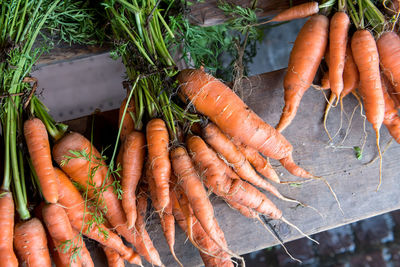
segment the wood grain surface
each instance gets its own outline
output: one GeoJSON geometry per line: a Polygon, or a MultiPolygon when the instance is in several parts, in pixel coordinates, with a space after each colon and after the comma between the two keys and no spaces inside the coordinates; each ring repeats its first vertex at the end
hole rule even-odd
{"type": "MultiPolygon", "coordinates": [[[[310,181],[298,187],[286,185],[276,185],[284,195],[301,201],[318,209],[323,217],[310,208],[298,207],[292,203],[283,202],[266,193],[283,212],[285,218],[298,226],[308,234],[312,234],[400,208],[400,185],[397,181],[400,175],[400,165],[398,161],[400,154],[400,146],[394,142],[384,155],[383,180],[380,190],[376,192],[378,181],[378,161],[369,166],[363,165],[376,156],[376,150],[373,131],[367,122],[366,129],[368,134],[362,160],[357,160],[353,150],[353,146],[361,146],[363,139],[363,119],[358,108],[353,117],[351,130],[345,141],[341,144],[346,132],[349,117],[358,103],[352,95],[344,99],[343,127],[331,145],[323,128],[322,119],[326,101],[323,92],[310,88],[305,94],[297,115],[293,122],[283,133],[294,146],[293,156],[297,163],[314,174],[326,178],[334,189],[341,203],[344,214],[340,212],[338,206],[326,185],[320,181],[310,181]]],[[[275,240],[259,223],[246,218],[230,208],[213,194],[211,197],[217,218],[224,232],[230,248],[237,253],[242,254],[257,250],[277,244],[275,240]]],[[[283,106],[283,80],[285,69],[248,78],[244,85],[246,103],[269,124],[276,126],[283,106]]],[[[118,114],[114,111],[95,115],[96,144],[112,144],[109,135],[116,135],[115,119],[118,114]]],[[[197,251],[187,240],[182,231],[177,227],[175,252],[185,266],[197,266],[202,264],[197,251]]],[[[177,266],[169,252],[161,230],[157,216],[153,215],[149,219],[147,227],[166,266],[177,266]]],[[[280,221],[271,221],[270,223],[285,242],[302,237],[299,233],[280,221]]],[[[87,117],[68,122],[72,129],[86,134],[90,133],[91,120],[87,117]]],[[[332,134],[340,127],[340,111],[338,107],[332,110],[328,120],[328,128],[332,134]]],[[[288,174],[277,161],[271,160],[283,181],[299,179],[288,174]]],[[[98,266],[104,266],[104,259],[100,251],[91,244],[98,266]]],[[[381,131],[381,147],[391,138],[384,126],[381,131]]]]}

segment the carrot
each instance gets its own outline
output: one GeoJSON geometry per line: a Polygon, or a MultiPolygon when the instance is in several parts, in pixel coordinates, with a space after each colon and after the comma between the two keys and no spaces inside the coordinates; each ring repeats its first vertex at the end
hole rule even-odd
{"type": "Polygon", "coordinates": [[[366,30],[357,30],[352,37],[351,46],[354,59],[360,74],[360,86],[359,91],[362,97],[364,103],[367,120],[371,123],[376,134],[376,143],[380,158],[379,179],[379,183],[377,189],[378,190],[381,184],[382,173],[382,158],[379,143],[380,136],[379,131],[384,119],[385,109],[385,105],[381,82],[379,66],[379,57],[377,47],[374,38],[370,32],[366,30]]]}
{"type": "Polygon", "coordinates": [[[47,202],[53,203],[57,203],[58,197],[57,186],[56,181],[54,177],[54,171],[52,163],[50,147],[48,138],[48,134],[45,126],[40,119],[35,118],[25,121],[24,126],[24,134],[27,145],[32,162],[35,170],[38,177],[41,188],[43,195],[47,202]]]}
{"type": "MultiPolygon", "coordinates": [[[[171,198],[171,202],[173,202],[173,213],[176,220],[183,231],[185,231],[193,245],[199,248],[201,257],[206,267],[211,266],[233,266],[233,264],[230,260],[230,256],[224,251],[209,237],[195,217],[193,221],[187,219],[184,211],[181,206],[177,196],[176,196],[174,191],[172,189],[171,198]]],[[[222,239],[224,239],[222,231],[219,231],[222,239]]],[[[193,215],[193,212],[190,208],[190,213],[193,215]]]]}
{"type": "Polygon", "coordinates": [[[127,219],[128,228],[134,227],[137,215],[136,208],[136,188],[139,181],[142,173],[142,169],[144,161],[145,153],[145,137],[143,133],[137,131],[133,131],[127,135],[123,147],[123,156],[122,165],[124,166],[122,170],[122,188],[123,192],[122,199],[122,206],[125,212],[127,219]]]}
{"type": "Polygon", "coordinates": [[[124,261],[118,253],[114,250],[108,247],[102,246],[104,252],[106,256],[108,265],[110,267],[124,267],[125,265],[124,261]]]}
{"type": "Polygon", "coordinates": [[[61,266],[82,266],[81,262],[79,258],[72,258],[73,254],[74,246],[64,246],[66,241],[73,240],[74,236],[74,232],[73,231],[67,215],[63,208],[55,204],[48,204],[42,208],[43,220],[58,251],[59,257],[61,261],[61,266]]]}
{"type": "Polygon", "coordinates": [[[400,94],[400,64],[399,66],[400,58],[400,37],[394,32],[384,32],[377,41],[377,46],[379,53],[379,60],[385,75],[391,81],[394,86],[396,92],[400,94]]]}
{"type": "Polygon", "coordinates": [[[265,180],[257,174],[245,157],[238,149],[228,137],[221,132],[216,125],[212,123],[208,123],[203,129],[203,136],[206,142],[218,153],[224,157],[233,168],[238,175],[243,179],[250,182],[254,185],[266,190],[270,190],[272,185],[265,180]]]}
{"type": "Polygon", "coordinates": [[[137,198],[137,212],[138,214],[136,222],[136,230],[138,233],[136,238],[137,240],[135,246],[139,254],[145,257],[146,260],[153,265],[159,266],[163,266],[158,252],[154,246],[152,242],[148,233],[145,228],[146,224],[147,200],[146,189],[145,191],[142,187],[139,191],[137,198]]]}
{"type": "Polygon", "coordinates": [[[323,76],[321,80],[321,89],[326,90],[326,89],[330,89],[329,73],[329,70],[327,71],[323,74],[323,76]]]}
{"type": "MultiPolygon", "coordinates": [[[[386,85],[387,89],[387,91],[389,94],[391,98],[394,102],[396,109],[400,108],[400,94],[396,92],[392,83],[386,85]]],[[[386,76],[385,77],[386,79],[386,76]]]]}
{"type": "Polygon", "coordinates": [[[11,192],[0,191],[0,233],[1,231],[0,240],[0,262],[6,266],[18,266],[18,261],[15,255],[13,248],[14,221],[14,203],[13,198],[11,192]]]}
{"type": "MultiPolygon", "coordinates": [[[[131,115],[130,113],[133,113],[135,110],[135,106],[133,100],[131,99],[127,108],[127,109],[122,126],[120,134],[120,138],[122,142],[124,141],[127,135],[135,129],[135,125],[131,115]]],[[[119,111],[119,116],[118,125],[121,125],[122,116],[123,116],[125,108],[127,104],[127,101],[128,97],[126,97],[122,102],[119,111]]]]}
{"type": "MultiPolygon", "coordinates": [[[[81,247],[80,255],[79,256],[83,267],[94,267],[94,263],[83,239],[84,238],[82,238],[78,240],[78,242],[77,247],[81,247]]],[[[78,231],[73,228],[73,230],[72,228],[75,237],[79,234],[78,231]]]]}
{"type": "Polygon", "coordinates": [[[116,230],[120,234],[129,242],[134,244],[135,240],[135,235],[133,230],[128,229],[126,216],[123,210],[121,202],[114,191],[113,184],[114,180],[112,176],[108,175],[108,169],[100,154],[92,145],[88,139],[78,133],[70,133],[57,142],[53,148],[53,155],[55,160],[69,177],[83,187],[88,189],[88,196],[96,201],[98,206],[104,212],[106,217],[110,223],[116,230]],[[85,151],[88,157],[76,157],[70,151],[85,151]],[[65,161],[69,156],[69,160],[65,161]]]}
{"type": "Polygon", "coordinates": [[[238,258],[240,257],[229,251],[228,247],[223,241],[218,233],[218,223],[214,216],[214,210],[201,181],[185,148],[181,147],[176,147],[171,152],[171,159],[174,172],[178,180],[178,184],[182,186],[183,190],[187,196],[196,217],[199,221],[205,231],[215,243],[216,243],[225,251],[238,258]]]}
{"type": "Polygon", "coordinates": [[[51,267],[51,262],[48,248],[47,243],[46,233],[40,220],[36,218],[29,219],[30,220],[16,224],[15,228],[14,241],[14,246],[17,254],[21,262],[24,266],[28,266],[37,267],[35,266],[47,267],[45,266],[51,267]]]}
{"type": "Polygon", "coordinates": [[[326,49],[328,37],[328,29],[329,21],[327,17],[322,15],[313,15],[304,25],[297,36],[291,52],[287,72],[284,78],[284,83],[285,95],[284,93],[285,105],[280,120],[276,128],[281,133],[291,122],[294,119],[302,97],[307,90],[311,85],[326,49]]]}
{"type": "Polygon", "coordinates": [[[234,144],[236,145],[239,150],[259,173],[261,174],[272,181],[278,183],[280,183],[280,179],[279,177],[267,159],[265,159],[262,155],[261,156],[257,150],[238,141],[234,140],[234,144]]]}
{"type": "Polygon", "coordinates": [[[95,240],[103,245],[111,248],[115,250],[125,259],[131,263],[141,265],[141,261],[140,256],[131,249],[124,245],[120,237],[113,232],[108,230],[107,227],[102,224],[93,224],[90,228],[87,222],[93,220],[92,216],[88,213],[87,208],[84,203],[84,200],[78,191],[66,175],[59,169],[55,168],[55,172],[59,183],[59,203],[65,207],[68,217],[73,228],[78,231],[82,231],[82,234],[90,238],[95,240]],[[106,239],[105,233],[108,235],[106,239]]]}
{"type": "Polygon", "coordinates": [[[398,112],[395,106],[395,103],[390,96],[387,90],[387,87],[391,86],[390,81],[383,75],[381,75],[382,81],[382,89],[384,94],[385,108],[385,112],[384,119],[383,123],[387,128],[392,137],[396,140],[396,142],[400,143],[400,118],[398,114],[398,112]]]}
{"type": "Polygon", "coordinates": [[[350,45],[348,44],[347,48],[346,49],[346,55],[344,68],[343,73],[343,90],[341,94],[341,99],[342,99],[347,95],[358,87],[359,83],[359,73],[353,57],[350,45]]]}
{"type": "Polygon", "coordinates": [[[253,219],[255,219],[259,217],[259,214],[254,210],[238,203],[233,201],[225,200],[225,201],[229,206],[238,211],[244,216],[253,219]]]}
{"type": "Polygon", "coordinates": [[[169,158],[168,150],[169,140],[168,131],[165,124],[163,120],[159,119],[153,119],[147,124],[146,133],[148,148],[148,157],[155,182],[156,185],[157,197],[161,210],[164,210],[168,204],[169,200],[169,181],[171,173],[171,164],[169,158]]]}
{"type": "Polygon", "coordinates": [[[348,38],[348,32],[350,25],[350,20],[348,16],[345,12],[336,12],[331,19],[330,23],[329,38],[329,81],[332,93],[339,100],[342,91],[344,86],[343,83],[343,74],[345,62],[346,50],[348,38]]]}
{"type": "MultiPolygon", "coordinates": [[[[285,163],[293,159],[291,156],[293,148],[291,144],[285,139],[285,137],[264,121],[247,106],[231,89],[221,82],[200,69],[198,70],[182,70],[178,76],[178,80],[180,84],[180,91],[181,97],[185,97],[195,106],[196,110],[210,118],[224,133],[246,145],[252,147],[266,156],[272,158],[281,160],[286,158],[285,163]]],[[[292,173],[299,173],[302,169],[294,164],[288,166],[288,171],[292,173]]],[[[309,178],[314,177],[305,171],[302,174],[304,178],[309,178]]]]}
{"type": "Polygon", "coordinates": [[[318,2],[309,2],[302,4],[294,6],[281,12],[272,19],[267,22],[281,22],[286,21],[303,18],[313,15],[319,12],[319,7],[318,2]]]}

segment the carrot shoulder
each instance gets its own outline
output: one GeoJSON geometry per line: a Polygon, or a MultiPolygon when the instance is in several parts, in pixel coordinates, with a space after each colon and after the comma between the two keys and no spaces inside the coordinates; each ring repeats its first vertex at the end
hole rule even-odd
{"type": "Polygon", "coordinates": [[[284,78],[284,95],[285,105],[279,122],[276,128],[280,133],[291,123],[295,116],[301,100],[304,94],[311,85],[326,49],[328,38],[328,29],[329,21],[327,17],[322,15],[312,15],[304,25],[297,36],[290,55],[287,72],[284,78]]]}
{"type": "Polygon", "coordinates": [[[13,246],[14,224],[14,203],[12,195],[10,192],[0,191],[0,233],[1,231],[0,238],[0,257],[1,263],[5,266],[18,266],[18,261],[14,252],[13,246]]]}
{"type": "Polygon", "coordinates": [[[40,183],[41,189],[44,197],[48,202],[53,203],[57,203],[58,198],[58,194],[56,181],[54,175],[54,171],[52,163],[50,146],[48,138],[48,134],[45,126],[40,119],[35,118],[25,121],[24,126],[24,134],[27,145],[32,162],[40,183]]]}

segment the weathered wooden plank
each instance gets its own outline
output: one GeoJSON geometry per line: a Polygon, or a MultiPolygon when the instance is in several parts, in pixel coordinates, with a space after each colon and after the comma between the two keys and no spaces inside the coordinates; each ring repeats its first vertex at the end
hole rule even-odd
{"type": "MultiPolygon", "coordinates": [[[[363,166],[376,155],[374,133],[368,123],[366,129],[368,136],[362,161],[357,161],[353,151],[353,146],[359,146],[363,138],[363,122],[358,109],[353,118],[352,129],[344,143],[340,144],[345,134],[346,122],[335,140],[336,146],[329,145],[327,136],[323,130],[322,117],[326,101],[322,92],[311,88],[305,94],[296,118],[283,134],[294,146],[294,159],[299,165],[328,180],[337,194],[344,211],[344,216],[339,210],[337,204],[325,184],[319,181],[308,182],[300,187],[293,187],[286,185],[278,185],[279,190],[285,195],[303,202],[316,208],[323,214],[323,218],[309,208],[297,207],[290,203],[283,202],[271,196],[271,198],[283,212],[284,216],[308,234],[312,234],[400,208],[400,185],[397,181],[400,171],[398,160],[400,153],[400,146],[394,143],[385,154],[383,168],[383,182],[380,190],[376,192],[378,181],[378,162],[369,166],[363,166]]],[[[232,210],[218,198],[211,195],[217,218],[225,233],[227,241],[232,250],[240,254],[275,245],[276,241],[259,223],[243,217],[237,212],[232,210]]],[[[267,122],[274,126],[278,121],[283,104],[283,94],[282,83],[285,69],[248,78],[245,84],[245,102],[267,122]]],[[[196,249],[186,239],[181,230],[177,229],[176,253],[186,267],[201,265],[201,260],[196,249]]],[[[177,266],[170,255],[159,225],[158,219],[154,214],[149,221],[148,229],[159,251],[166,266],[177,266]]],[[[105,123],[94,134],[106,135],[105,129],[113,129],[110,135],[115,135],[115,111],[97,115],[94,126],[101,122],[105,123]]],[[[299,238],[300,234],[280,221],[272,221],[271,223],[283,239],[287,241],[299,238]]],[[[330,113],[328,125],[329,130],[334,133],[340,125],[340,111],[338,107],[330,113]]],[[[92,125],[87,118],[68,123],[75,130],[88,133],[87,126],[92,125]]],[[[345,112],[349,116],[358,102],[351,95],[344,99],[345,112]]],[[[277,161],[271,160],[284,181],[296,179],[280,166],[277,161]]],[[[382,146],[390,139],[387,130],[382,128],[382,146]]],[[[105,266],[102,256],[96,257],[97,266],[105,266]]],[[[105,145],[105,139],[96,142],[105,145]]]]}

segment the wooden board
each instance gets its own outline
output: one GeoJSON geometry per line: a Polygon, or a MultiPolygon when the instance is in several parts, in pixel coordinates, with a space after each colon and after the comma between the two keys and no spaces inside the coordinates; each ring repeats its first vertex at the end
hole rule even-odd
{"type": "MultiPolygon", "coordinates": [[[[344,137],[348,119],[344,119],[343,129],[335,140],[335,146],[328,144],[328,139],[323,128],[322,119],[326,101],[321,91],[310,88],[305,94],[295,120],[283,133],[294,147],[293,157],[297,163],[314,174],[326,178],[336,192],[344,211],[344,216],[340,211],[336,202],[325,184],[319,181],[308,182],[300,187],[294,187],[287,185],[278,185],[279,190],[285,195],[303,202],[316,208],[322,213],[323,218],[313,210],[278,200],[268,194],[273,202],[283,211],[284,217],[301,228],[306,234],[312,234],[400,208],[400,183],[398,183],[400,168],[398,161],[400,154],[400,146],[396,143],[392,144],[385,154],[383,168],[383,181],[380,190],[376,192],[378,181],[378,161],[370,166],[363,165],[376,156],[375,140],[372,128],[367,124],[366,130],[368,134],[362,161],[357,160],[352,146],[360,146],[363,136],[363,122],[358,109],[354,116],[351,131],[341,146],[340,142],[344,137]]],[[[217,218],[224,232],[230,248],[237,253],[242,254],[257,250],[277,244],[275,240],[259,223],[243,217],[237,212],[232,210],[218,198],[211,194],[217,218]]],[[[246,103],[267,122],[274,126],[278,122],[283,105],[283,90],[282,86],[285,69],[248,78],[244,86],[246,103]]],[[[198,266],[202,263],[197,251],[186,239],[182,231],[177,227],[176,243],[175,247],[177,256],[187,266],[198,266]]],[[[160,228],[158,218],[154,215],[148,221],[148,229],[166,266],[177,266],[169,252],[160,228]]],[[[99,139],[95,142],[105,144],[104,136],[108,129],[114,136],[116,131],[115,118],[118,114],[114,111],[96,115],[95,126],[100,123],[100,128],[95,128],[99,139]]],[[[302,237],[299,233],[280,221],[270,221],[280,235],[286,242],[302,237]]],[[[89,133],[91,124],[88,118],[68,122],[73,130],[89,133]]],[[[334,108],[329,117],[328,128],[333,133],[338,129],[340,122],[339,108],[334,108]]],[[[283,181],[297,179],[284,170],[277,161],[271,160],[283,181]]],[[[349,117],[357,103],[353,96],[348,96],[344,101],[345,111],[349,117]]],[[[97,266],[105,266],[104,257],[95,245],[91,245],[97,266]]],[[[390,139],[386,129],[382,128],[381,147],[390,139]]]]}

